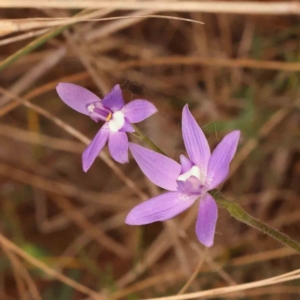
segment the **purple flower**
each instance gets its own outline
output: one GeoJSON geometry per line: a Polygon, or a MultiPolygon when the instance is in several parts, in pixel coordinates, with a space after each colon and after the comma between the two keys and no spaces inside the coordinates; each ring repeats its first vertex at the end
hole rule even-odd
{"type": "Polygon", "coordinates": [[[65,104],[69,106],[73,109],[83,114],[87,115],[96,122],[101,121],[105,122],[89,145],[83,153],[82,158],[83,169],[86,173],[108,140],[108,145],[110,153],[114,160],[120,163],[124,163],[128,162],[128,138],[126,132],[133,132],[135,131],[131,124],[140,122],[158,111],[154,105],[147,101],[139,99],[132,101],[125,105],[121,90],[119,85],[115,85],[111,92],[105,96],[103,100],[88,90],[80,86],[69,83],[59,83],[56,89],[58,94],[65,104]]]}
{"type": "Polygon", "coordinates": [[[126,223],[130,225],[139,225],[148,224],[157,221],[162,221],[167,220],[177,215],[187,209],[198,199],[200,199],[198,216],[196,223],[196,233],[199,241],[208,247],[213,246],[214,235],[218,213],[216,204],[213,198],[208,192],[216,187],[225,180],[229,173],[229,165],[236,151],[240,135],[240,131],[236,130],[226,135],[211,154],[208,142],[186,105],[183,110],[182,119],[182,125],[183,137],[185,145],[189,158],[183,155],[180,156],[180,164],[173,160],[163,155],[135,144],[129,142],[129,147],[133,156],[143,172],[153,183],[160,187],[169,191],[142,203],[133,208],[127,216],[126,223]]]}

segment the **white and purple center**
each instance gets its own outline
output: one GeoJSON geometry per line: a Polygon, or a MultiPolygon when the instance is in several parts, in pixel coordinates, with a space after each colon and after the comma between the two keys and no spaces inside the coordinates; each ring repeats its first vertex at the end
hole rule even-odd
{"type": "Polygon", "coordinates": [[[124,126],[125,122],[125,117],[123,112],[121,111],[112,112],[111,110],[103,106],[101,102],[95,102],[88,105],[87,106],[87,110],[90,117],[96,122],[101,121],[108,122],[109,128],[111,132],[117,132],[124,126]]]}

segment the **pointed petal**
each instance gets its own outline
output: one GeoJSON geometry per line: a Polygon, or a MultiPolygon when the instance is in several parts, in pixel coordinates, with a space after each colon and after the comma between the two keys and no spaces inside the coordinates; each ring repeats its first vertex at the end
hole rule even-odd
{"type": "Polygon", "coordinates": [[[101,101],[101,99],[93,93],[85,88],[75,84],[69,83],[59,83],[56,88],[56,90],[59,96],[65,104],[66,104],[73,109],[83,114],[88,115],[88,111],[86,107],[89,103],[98,102],[96,101],[101,101]]]}
{"type": "Polygon", "coordinates": [[[107,126],[104,125],[98,132],[87,148],[85,150],[82,155],[82,164],[84,172],[87,172],[100,152],[104,146],[107,140],[109,135],[109,131],[107,127],[107,126]]]}
{"type": "Polygon", "coordinates": [[[125,116],[131,123],[135,123],[140,122],[157,112],[157,110],[155,106],[150,102],[146,100],[141,100],[140,99],[132,101],[124,106],[122,110],[125,116]]]}
{"type": "Polygon", "coordinates": [[[208,162],[210,157],[210,149],[206,138],[204,134],[192,115],[189,110],[188,105],[185,105],[183,109],[182,118],[182,132],[185,146],[188,154],[191,161],[201,169],[201,173],[206,174],[208,162]]]}
{"type": "Polygon", "coordinates": [[[122,164],[127,163],[128,163],[128,138],[126,133],[124,132],[111,132],[109,136],[108,145],[110,153],[114,160],[122,164]]]}
{"type": "Polygon", "coordinates": [[[181,168],[179,164],[166,156],[132,143],[129,143],[129,147],[132,154],[134,158],[144,174],[156,185],[170,191],[177,191],[177,183],[176,181],[180,173],[181,168]]]}
{"type": "Polygon", "coordinates": [[[206,193],[204,197],[200,199],[199,210],[197,219],[196,224],[196,233],[199,240],[199,241],[207,247],[211,247],[213,245],[216,223],[218,215],[218,210],[215,201],[209,193],[206,193]]]}
{"type": "Polygon", "coordinates": [[[102,101],[103,105],[108,108],[114,112],[115,112],[122,109],[124,105],[124,101],[120,85],[115,85],[113,89],[111,90],[109,94],[106,95],[102,101]]]}
{"type": "Polygon", "coordinates": [[[218,145],[213,152],[209,161],[207,174],[205,186],[208,191],[216,187],[225,180],[229,173],[229,167],[230,163],[234,156],[236,152],[240,136],[240,131],[236,130],[226,135],[223,139],[218,145]]]}
{"type": "Polygon", "coordinates": [[[129,213],[126,218],[125,223],[129,225],[142,225],[152,223],[158,221],[164,221],[169,219],[179,214],[188,208],[194,203],[198,196],[190,196],[182,195],[176,192],[167,192],[142,203],[133,208],[129,213]]]}
{"type": "Polygon", "coordinates": [[[185,173],[189,171],[193,166],[192,162],[184,155],[182,153],[180,156],[181,169],[181,173],[185,173]]]}

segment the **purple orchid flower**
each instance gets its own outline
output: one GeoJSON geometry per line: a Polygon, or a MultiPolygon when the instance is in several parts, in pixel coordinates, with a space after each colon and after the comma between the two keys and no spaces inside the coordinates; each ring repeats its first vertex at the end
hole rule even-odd
{"type": "Polygon", "coordinates": [[[120,163],[124,163],[128,162],[128,138],[126,132],[134,132],[135,130],[131,124],[140,122],[158,111],[153,104],[145,100],[137,99],[125,105],[121,90],[120,85],[115,85],[111,92],[105,96],[103,100],[90,91],[80,86],[69,83],[59,83],[56,89],[58,94],[65,104],[69,106],[73,109],[83,114],[87,115],[96,122],[101,121],[105,122],[89,145],[83,153],[82,158],[83,169],[86,173],[108,140],[108,145],[110,153],[113,159],[120,163]]]}
{"type": "Polygon", "coordinates": [[[198,238],[201,243],[208,247],[213,245],[216,223],[218,214],[216,202],[208,192],[216,187],[225,180],[229,173],[229,165],[235,154],[240,136],[240,131],[236,130],[226,135],[211,154],[209,145],[207,139],[186,105],[183,110],[182,119],[182,125],[183,137],[185,145],[189,158],[183,155],[180,156],[180,164],[173,160],[163,155],[135,144],[129,142],[129,147],[133,156],[143,172],[153,183],[160,187],[169,191],[142,203],[133,208],[128,214],[125,222],[130,225],[142,225],[154,222],[167,220],[179,214],[188,208],[198,199],[200,199],[199,210],[196,225],[196,233],[198,238]]]}

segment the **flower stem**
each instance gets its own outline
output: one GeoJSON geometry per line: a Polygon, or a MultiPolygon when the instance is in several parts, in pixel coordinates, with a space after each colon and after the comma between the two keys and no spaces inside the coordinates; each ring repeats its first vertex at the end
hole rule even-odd
{"type": "Polygon", "coordinates": [[[215,197],[217,203],[227,210],[231,216],[240,221],[250,226],[255,228],[268,235],[279,242],[290,248],[291,248],[300,254],[300,244],[292,239],[286,235],[278,231],[258,220],[250,215],[240,206],[237,203],[215,197]]]}
{"type": "Polygon", "coordinates": [[[151,149],[157,152],[166,156],[168,156],[156,145],[141,131],[139,129],[136,125],[132,124],[135,130],[136,136],[146,143],[151,149]]]}
{"type": "MultiPolygon", "coordinates": [[[[227,210],[232,217],[247,225],[257,229],[271,237],[282,244],[294,250],[300,254],[300,244],[292,239],[286,235],[278,231],[258,220],[250,215],[240,206],[237,203],[229,201],[221,197],[216,196],[215,194],[214,198],[218,204],[227,210]]],[[[141,132],[135,125],[133,125],[136,132],[136,136],[142,140],[152,149],[157,152],[167,156],[164,152],[149,139],[148,139],[146,135],[141,132]]]]}

